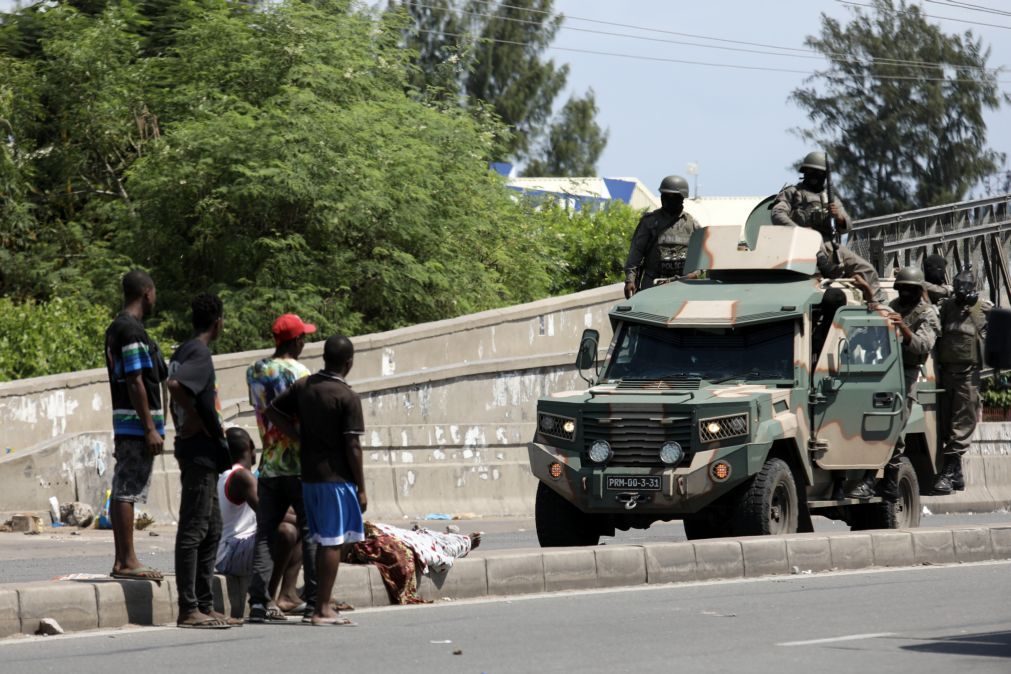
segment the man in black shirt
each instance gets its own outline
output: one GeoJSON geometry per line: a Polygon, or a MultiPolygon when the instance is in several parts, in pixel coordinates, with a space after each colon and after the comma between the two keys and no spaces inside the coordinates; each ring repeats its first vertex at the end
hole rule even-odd
{"type": "Polygon", "coordinates": [[[223,324],[221,299],[213,295],[201,294],[192,301],[193,337],[178,348],[170,360],[168,386],[172,401],[171,411],[176,430],[175,453],[180,469],[182,486],[178,527],[175,545],[175,564],[177,580],[179,613],[177,626],[193,628],[222,628],[242,621],[233,621],[214,611],[212,586],[217,549],[222,529],[216,486],[218,473],[230,466],[226,439],[222,428],[214,367],[209,344],[219,337],[223,324]]]}
{"type": "Polygon", "coordinates": [[[309,533],[317,545],[317,570],[318,593],[314,614],[303,621],[318,625],[349,625],[355,623],[337,613],[330,602],[344,545],[364,540],[363,514],[367,507],[360,437],[365,432],[360,400],[344,379],[353,366],[353,345],[346,336],[336,335],[326,340],[324,347],[324,369],[315,374],[297,381],[276,398],[266,413],[268,419],[284,433],[300,438],[302,487],[309,533]]]}
{"type": "Polygon", "coordinates": [[[113,531],[115,555],[112,577],[124,579],[162,580],[161,572],[142,564],[136,556],[133,538],[135,503],[146,503],[152,474],[154,457],[162,453],[164,441],[164,415],[162,409],[161,383],[166,378],[166,365],[156,342],[147,335],[143,322],[152,312],[156,301],[156,290],[151,276],[140,270],[132,270],[123,276],[124,307],[107,329],[105,336],[105,353],[113,411],[114,451],[115,463],[110,500],[110,517],[113,531]]]}

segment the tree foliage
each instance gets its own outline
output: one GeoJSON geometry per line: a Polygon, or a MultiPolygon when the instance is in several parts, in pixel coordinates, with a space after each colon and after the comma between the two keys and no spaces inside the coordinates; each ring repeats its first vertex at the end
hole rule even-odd
{"type": "Polygon", "coordinates": [[[413,62],[412,81],[421,89],[442,94],[444,98],[481,111],[486,105],[511,131],[499,148],[502,157],[530,164],[525,173],[533,175],[533,167],[553,171],[544,175],[572,176],[596,174],[595,165],[608,140],[595,121],[597,109],[592,90],[582,97],[572,97],[557,114],[553,113],[556,99],[565,87],[569,68],[544,57],[560,28],[564,17],[553,12],[553,0],[521,0],[499,1],[471,0],[390,0],[390,8],[404,13],[411,20],[404,39],[418,55],[413,62]]]}
{"type": "Polygon", "coordinates": [[[1009,100],[999,89],[996,70],[987,68],[990,51],[970,30],[961,35],[944,33],[939,26],[929,22],[919,7],[902,0],[873,0],[873,11],[856,8],[851,22],[844,24],[823,14],[820,35],[807,37],[806,44],[826,56],[830,64],[827,70],[810,78],[805,86],[794,91],[791,98],[806,110],[815,127],[799,131],[802,137],[829,150],[840,188],[855,214],[869,216],[961,200],[972,186],[997,169],[1003,157],[987,147],[983,113],[1009,100]]]}

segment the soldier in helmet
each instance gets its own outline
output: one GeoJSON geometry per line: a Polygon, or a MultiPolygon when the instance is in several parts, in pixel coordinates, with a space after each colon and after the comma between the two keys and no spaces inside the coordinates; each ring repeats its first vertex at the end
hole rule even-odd
{"type": "Polygon", "coordinates": [[[944,495],[964,489],[962,457],[969,448],[970,440],[976,426],[979,397],[979,381],[986,330],[986,316],[992,307],[990,302],[979,297],[975,274],[967,267],[954,278],[952,298],[944,302],[940,308],[941,335],[937,344],[937,360],[940,367],[941,386],[944,391],[941,401],[940,439],[945,462],[933,488],[935,494],[944,495]]]}
{"type": "Polygon", "coordinates": [[[832,227],[833,218],[838,229],[843,230],[848,227],[849,217],[837,196],[829,204],[826,191],[827,167],[825,152],[814,151],[807,154],[800,167],[802,179],[799,183],[785,187],[778,195],[771,208],[771,221],[777,225],[808,227],[821,233],[824,243],[817,255],[818,272],[824,277],[832,279],[846,277],[853,278],[861,287],[868,302],[884,302],[884,296],[880,286],[877,273],[869,263],[846,247],[835,242],[835,232],[832,227]]]}
{"type": "Polygon", "coordinates": [[[925,288],[932,303],[938,306],[952,295],[952,287],[947,284],[946,259],[941,255],[934,254],[927,257],[924,262],[925,288]]]}
{"type": "MultiPolygon", "coordinates": [[[[907,420],[915,397],[915,386],[921,370],[936,342],[940,331],[940,323],[936,308],[925,298],[924,275],[920,269],[913,267],[904,267],[896,274],[894,286],[899,296],[891,302],[888,317],[892,325],[900,334],[902,362],[904,371],[907,420]]],[[[885,483],[882,491],[887,498],[896,496],[896,486],[897,459],[904,449],[904,440],[900,438],[893,459],[885,469],[885,483]]],[[[861,484],[847,495],[851,498],[866,498],[874,495],[873,487],[876,471],[869,470],[861,484]]]]}
{"type": "Polygon", "coordinates": [[[632,239],[625,267],[626,278],[624,291],[626,299],[636,292],[670,280],[674,280],[683,275],[688,243],[692,233],[702,226],[682,208],[689,193],[688,182],[682,177],[673,175],[663,178],[659,189],[662,207],[643,216],[637,226],[632,239]]]}

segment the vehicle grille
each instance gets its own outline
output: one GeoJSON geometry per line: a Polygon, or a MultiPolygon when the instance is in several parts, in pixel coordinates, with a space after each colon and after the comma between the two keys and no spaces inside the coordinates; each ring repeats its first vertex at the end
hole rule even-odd
{"type": "Polygon", "coordinates": [[[699,378],[686,378],[677,379],[657,380],[623,380],[618,383],[617,390],[699,390],[701,381],[699,378]]]}
{"type": "Polygon", "coordinates": [[[667,414],[658,409],[646,411],[621,411],[612,409],[607,411],[584,412],[582,418],[583,437],[584,441],[583,458],[588,462],[588,449],[595,440],[606,440],[612,448],[613,457],[608,466],[640,467],[665,465],[659,459],[659,451],[664,442],[677,441],[687,453],[679,466],[691,461],[691,445],[692,423],[690,415],[679,415],[667,414]],[[674,418],[673,422],[662,424],[659,418],[674,418]]]}

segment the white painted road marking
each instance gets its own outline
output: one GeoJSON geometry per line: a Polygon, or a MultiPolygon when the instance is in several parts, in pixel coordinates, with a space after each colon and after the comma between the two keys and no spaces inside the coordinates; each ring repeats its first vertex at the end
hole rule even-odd
{"type": "Polygon", "coordinates": [[[897,633],[869,633],[867,634],[858,634],[827,638],[779,643],[776,645],[786,647],[822,644],[840,642],[871,639],[893,636],[897,633]]]}

